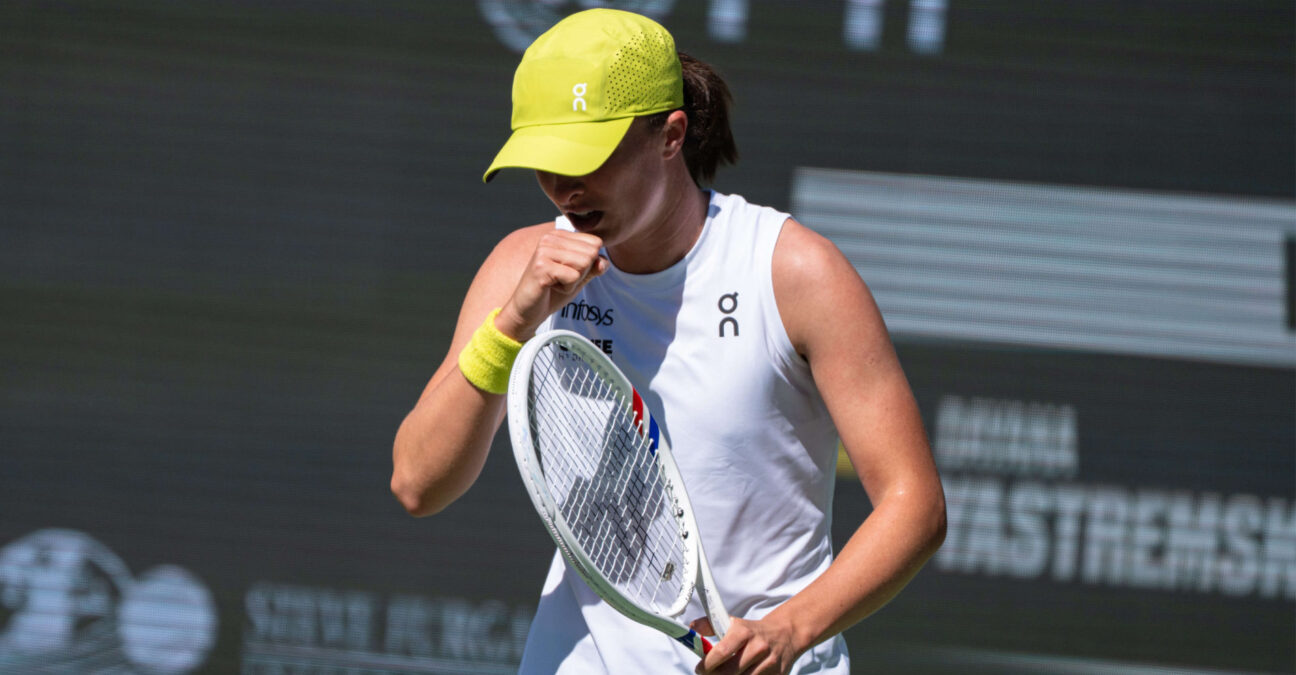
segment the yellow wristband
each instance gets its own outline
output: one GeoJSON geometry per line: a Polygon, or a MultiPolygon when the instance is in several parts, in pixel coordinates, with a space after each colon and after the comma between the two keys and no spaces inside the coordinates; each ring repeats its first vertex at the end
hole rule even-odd
{"type": "Polygon", "coordinates": [[[514,361],[523,344],[499,331],[496,327],[494,321],[501,309],[496,307],[488,316],[483,324],[475,332],[469,342],[460,353],[458,359],[459,368],[469,382],[486,392],[496,394],[507,393],[509,376],[514,361]]]}

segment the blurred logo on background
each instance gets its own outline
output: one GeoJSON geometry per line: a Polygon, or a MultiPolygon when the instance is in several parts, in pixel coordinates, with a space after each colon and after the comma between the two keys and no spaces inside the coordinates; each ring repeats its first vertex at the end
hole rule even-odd
{"type": "Polygon", "coordinates": [[[343,673],[350,675],[376,675],[397,672],[440,673],[448,675],[510,675],[517,672],[535,608],[529,605],[516,605],[493,599],[481,600],[401,594],[386,595],[362,590],[325,588],[264,581],[254,584],[245,595],[246,619],[241,672],[245,675],[282,675],[286,673],[343,673]]]}
{"type": "Polygon", "coordinates": [[[185,673],[203,664],[215,641],[218,619],[209,589],[190,572],[173,564],[154,567],[133,578],[126,564],[107,547],[80,531],[44,528],[0,548],[0,672],[105,672],[162,675],[185,673]]]}

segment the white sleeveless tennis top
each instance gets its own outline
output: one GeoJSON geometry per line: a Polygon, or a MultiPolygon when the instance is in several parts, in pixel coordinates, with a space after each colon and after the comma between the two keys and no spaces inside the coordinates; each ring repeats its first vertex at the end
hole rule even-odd
{"type": "MultiPolygon", "coordinates": [[[[776,306],[771,278],[772,253],[787,214],[747,203],[741,196],[712,193],[707,221],[698,241],[683,259],[664,271],[643,275],[628,274],[613,267],[587,285],[575,300],[554,314],[541,329],[564,328],[581,333],[603,347],[644,397],[657,419],[684,476],[719,593],[734,617],[760,618],[810,583],[831,563],[830,510],[834,484],[836,432],[805,363],[790,344],[776,306]]],[[[599,599],[555,554],[528,640],[520,672],[528,675],[692,673],[698,657],[671,638],[627,619],[599,599]]],[[[850,670],[844,641],[839,635],[804,654],[792,672],[846,674],[850,670]]],[[[681,617],[683,624],[705,615],[696,598],[681,617]]],[[[570,224],[560,217],[557,227],[570,230],[570,224]]]]}

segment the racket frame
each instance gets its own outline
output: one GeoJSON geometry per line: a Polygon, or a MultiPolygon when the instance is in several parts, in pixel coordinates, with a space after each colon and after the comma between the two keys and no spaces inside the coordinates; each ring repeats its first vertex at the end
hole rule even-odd
{"type": "Polygon", "coordinates": [[[717,592],[682,475],[644,400],[612,360],[584,336],[568,330],[551,330],[529,339],[517,356],[510,376],[507,405],[511,443],[523,483],[545,527],[567,564],[608,604],[626,617],[671,636],[701,656],[710,651],[712,643],[678,620],[695,590],[718,638],[729,629],[729,615],[717,592]],[[653,454],[667,492],[667,502],[684,541],[684,584],[687,589],[666,613],[660,614],[644,607],[624,595],[599,572],[569,527],[550,491],[535,450],[530,419],[530,392],[531,372],[538,354],[549,344],[556,344],[582,360],[634,410],[640,432],[655,449],[653,454]]]}

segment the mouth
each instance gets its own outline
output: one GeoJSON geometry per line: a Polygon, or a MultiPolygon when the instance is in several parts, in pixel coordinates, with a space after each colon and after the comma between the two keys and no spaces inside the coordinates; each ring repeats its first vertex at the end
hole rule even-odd
{"type": "Polygon", "coordinates": [[[596,210],[576,212],[569,211],[564,213],[568,220],[577,231],[585,232],[593,229],[601,222],[604,212],[596,210]]]}

